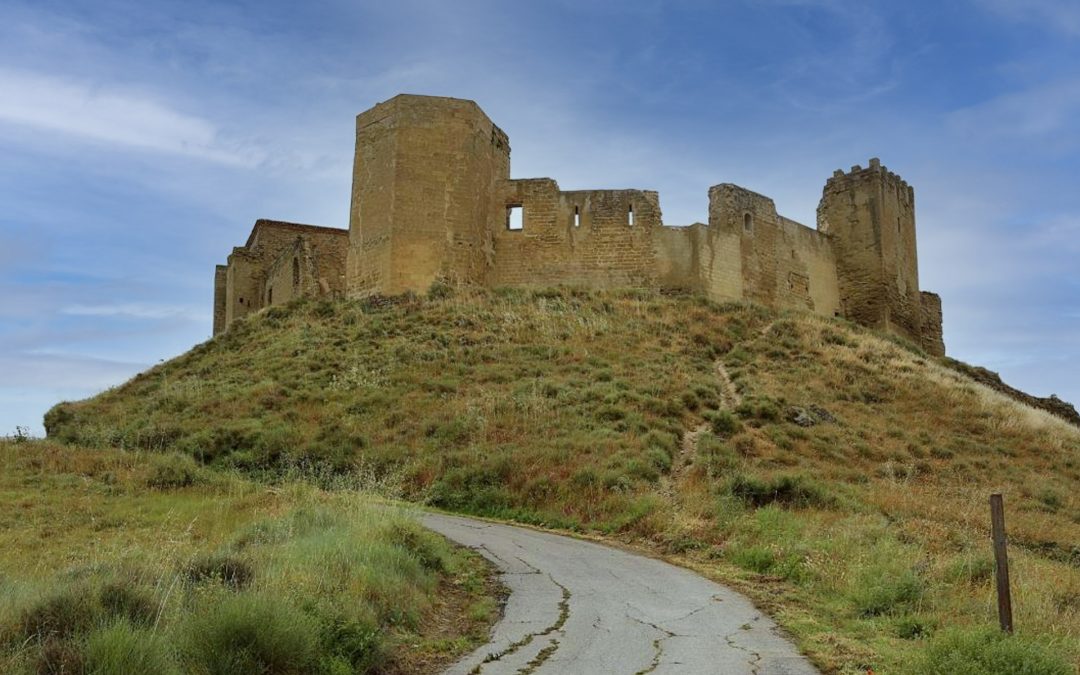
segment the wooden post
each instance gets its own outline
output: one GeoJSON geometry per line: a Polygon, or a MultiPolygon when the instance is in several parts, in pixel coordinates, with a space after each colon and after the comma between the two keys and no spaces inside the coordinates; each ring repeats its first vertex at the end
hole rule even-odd
{"type": "Polygon", "coordinates": [[[1013,633],[1013,622],[1009,576],[1003,502],[1001,494],[991,494],[990,499],[993,544],[995,559],[995,572],[999,621],[1002,630],[1007,633],[1013,633]]]}

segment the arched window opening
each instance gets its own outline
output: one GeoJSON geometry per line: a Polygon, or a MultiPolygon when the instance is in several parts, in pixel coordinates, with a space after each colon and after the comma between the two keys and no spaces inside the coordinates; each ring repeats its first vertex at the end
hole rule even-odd
{"type": "Polygon", "coordinates": [[[300,284],[300,267],[298,258],[293,258],[292,265],[292,282],[294,288],[298,288],[300,284]]]}
{"type": "Polygon", "coordinates": [[[580,207],[576,206],[574,208],[574,216],[573,223],[575,227],[580,227],[581,223],[580,207]]]}
{"type": "Polygon", "coordinates": [[[753,216],[749,213],[744,213],[744,230],[747,232],[752,232],[753,228],[753,216]]]}
{"type": "Polygon", "coordinates": [[[634,226],[635,222],[634,212],[632,203],[628,210],[628,223],[630,226],[634,226]]]}

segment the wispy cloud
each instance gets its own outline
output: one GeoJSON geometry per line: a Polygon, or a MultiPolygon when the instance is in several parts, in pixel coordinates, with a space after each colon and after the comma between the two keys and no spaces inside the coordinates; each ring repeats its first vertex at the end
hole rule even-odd
{"type": "Polygon", "coordinates": [[[1000,95],[981,103],[953,112],[950,121],[955,128],[965,134],[1023,140],[1051,139],[1059,149],[1076,145],[1076,141],[1068,142],[1061,137],[1060,132],[1073,123],[1080,112],[1080,79],[1069,79],[1000,95]]]}
{"type": "Polygon", "coordinates": [[[1011,19],[1028,21],[1039,25],[1050,31],[1062,32],[1068,35],[1080,37],[1080,5],[1074,0],[976,0],[977,4],[1011,19]]]}
{"type": "Polygon", "coordinates": [[[211,315],[209,311],[186,306],[167,305],[146,303],[121,303],[119,304],[87,305],[72,305],[62,309],[60,313],[73,316],[102,317],[122,317],[155,320],[175,318],[193,321],[208,321],[211,315]]]}
{"type": "Polygon", "coordinates": [[[183,113],[146,94],[33,72],[0,69],[0,122],[67,134],[96,142],[149,151],[185,156],[230,165],[255,166],[262,158],[259,152],[223,138],[216,125],[206,119],[183,113]]]}

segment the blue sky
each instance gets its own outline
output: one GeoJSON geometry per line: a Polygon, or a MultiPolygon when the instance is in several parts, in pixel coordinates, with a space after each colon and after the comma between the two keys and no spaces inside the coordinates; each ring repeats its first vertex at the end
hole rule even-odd
{"type": "Polygon", "coordinates": [[[213,269],[261,217],[346,227],[355,114],[402,91],[475,99],[510,136],[514,177],[553,176],[566,188],[636,187],[659,190],[667,224],[705,220],[708,185],[731,181],[773,197],[782,214],[811,225],[823,184],[832,171],[877,157],[916,187],[921,286],[943,295],[946,345],[953,356],[1001,371],[1006,380],[1035,394],[1080,401],[1080,4],[1073,0],[957,0],[953,2],[840,0],[454,2],[425,0],[276,2],[3,0],[0,4],[0,436],[23,424],[40,434],[42,413],[57,400],[86,397],[210,337],[213,269]]]}

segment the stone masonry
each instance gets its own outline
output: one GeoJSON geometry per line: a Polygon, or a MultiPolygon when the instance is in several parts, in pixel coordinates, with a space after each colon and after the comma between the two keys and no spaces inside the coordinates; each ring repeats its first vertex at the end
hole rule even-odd
{"type": "Polygon", "coordinates": [[[718,301],[750,301],[778,309],[800,309],[843,318],[908,338],[933,354],[944,354],[940,297],[919,289],[913,188],[872,158],[868,167],[835,172],[825,185],[814,229],[780,215],[771,199],[732,184],[719,184],[709,189],[708,222],[676,227],[663,224],[658,193],[637,189],[563,191],[552,178],[510,179],[510,140],[473,101],[401,94],[358,115],[349,230],[258,220],[245,246],[237,248],[215,272],[214,334],[245,314],[301,296],[357,297],[427,291],[432,285],[635,287],[696,291],[718,301]]]}

